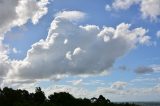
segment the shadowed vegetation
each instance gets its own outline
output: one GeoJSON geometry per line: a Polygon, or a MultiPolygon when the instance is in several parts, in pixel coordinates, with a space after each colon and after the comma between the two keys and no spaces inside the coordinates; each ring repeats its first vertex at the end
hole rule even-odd
{"type": "Polygon", "coordinates": [[[42,88],[38,87],[35,89],[35,93],[30,93],[26,90],[19,90],[21,89],[13,90],[15,89],[4,87],[6,88],[0,89],[0,106],[138,106],[138,105],[126,103],[120,104],[113,103],[108,99],[107,99],[101,95],[97,98],[94,97],[90,99],[84,98],[85,99],[80,98],[76,98],[70,94],[66,92],[55,93],[48,96],[48,98],[47,99],[44,93],[41,89],[42,88]]]}

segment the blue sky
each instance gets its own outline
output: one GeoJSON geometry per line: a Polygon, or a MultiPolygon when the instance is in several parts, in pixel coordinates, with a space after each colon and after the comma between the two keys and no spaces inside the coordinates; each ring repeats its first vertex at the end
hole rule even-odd
{"type": "MultiPolygon", "coordinates": [[[[8,11],[12,12],[5,15],[5,11],[0,11],[0,34],[3,37],[0,37],[0,81],[1,87],[7,86],[17,88],[27,89],[32,92],[36,86],[40,86],[47,94],[55,92],[64,91],[70,92],[77,97],[92,97],[102,94],[113,101],[159,101],[160,91],[160,42],[159,44],[160,36],[160,12],[157,10],[160,9],[160,4],[159,0],[135,0],[131,1],[123,0],[61,0],[38,0],[40,1],[29,0],[25,2],[18,0],[17,5],[10,5],[4,0],[0,5],[5,5],[9,7],[8,11]],[[20,4],[24,4],[22,8],[17,8],[22,6],[20,4]],[[64,44],[62,44],[62,40],[64,40],[64,44]],[[30,7],[35,6],[35,9],[30,7]],[[11,8],[14,11],[10,11],[11,8]],[[17,11],[23,12],[21,13],[15,11],[17,11]],[[5,18],[1,17],[2,16],[7,17],[5,18]],[[39,20],[36,23],[35,20],[39,20]]],[[[1,6],[2,10],[6,8],[5,6],[1,6]]]]}

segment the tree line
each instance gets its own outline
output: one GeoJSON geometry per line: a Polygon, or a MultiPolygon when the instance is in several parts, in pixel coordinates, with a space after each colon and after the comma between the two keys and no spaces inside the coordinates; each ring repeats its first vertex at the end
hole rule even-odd
{"type": "Polygon", "coordinates": [[[0,89],[0,106],[138,106],[138,105],[126,103],[122,103],[120,104],[111,102],[109,99],[107,99],[101,95],[97,98],[94,97],[90,99],[86,98],[76,98],[70,94],[66,92],[64,92],[54,93],[48,96],[48,98],[46,97],[44,92],[42,91],[40,87],[38,87],[35,89],[35,93],[30,93],[26,90],[23,90],[19,89],[15,90],[11,88],[6,87],[2,89],[0,89]]]}

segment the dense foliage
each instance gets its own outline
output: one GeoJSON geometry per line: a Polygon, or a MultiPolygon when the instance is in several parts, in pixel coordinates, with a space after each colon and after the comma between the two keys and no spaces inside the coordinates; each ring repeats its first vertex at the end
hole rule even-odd
{"type": "Polygon", "coordinates": [[[22,90],[18,89],[19,90],[13,90],[15,89],[5,87],[1,90],[0,88],[0,106],[137,106],[137,105],[125,103],[126,104],[116,104],[109,101],[111,100],[107,99],[105,99],[101,94],[98,98],[94,98],[96,97],[90,99],[84,98],[85,99],[80,98],[76,98],[74,97],[70,94],[65,92],[55,93],[48,96],[48,100],[46,97],[44,93],[41,89],[42,88],[38,87],[36,88],[35,93],[30,93],[26,90],[22,90]]]}

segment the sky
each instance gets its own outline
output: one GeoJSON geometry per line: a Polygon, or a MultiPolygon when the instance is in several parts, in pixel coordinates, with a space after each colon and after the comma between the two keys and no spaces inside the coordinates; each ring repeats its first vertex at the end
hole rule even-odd
{"type": "Polygon", "coordinates": [[[33,93],[36,86],[37,87],[41,87],[47,95],[57,92],[68,92],[72,94],[76,97],[87,97],[89,98],[103,95],[112,101],[160,101],[160,30],[160,0],[78,0],[0,0],[0,84],[1,88],[6,87],[11,87],[15,89],[26,89],[33,93]]]}

